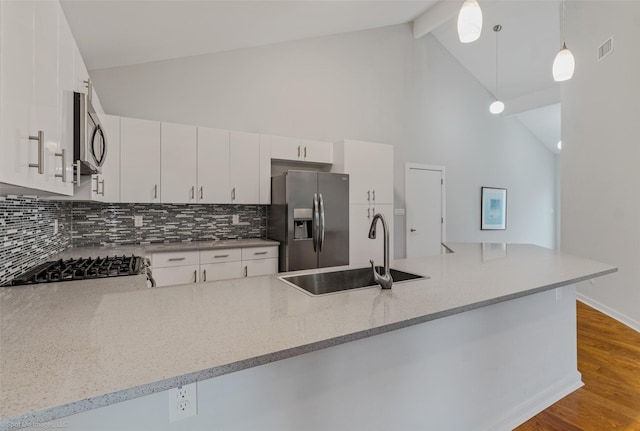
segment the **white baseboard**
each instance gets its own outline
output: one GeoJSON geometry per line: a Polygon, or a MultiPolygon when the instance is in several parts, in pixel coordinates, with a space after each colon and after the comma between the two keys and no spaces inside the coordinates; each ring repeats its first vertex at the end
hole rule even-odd
{"type": "Polygon", "coordinates": [[[487,431],[510,431],[557,402],[561,399],[583,386],[584,384],[581,379],[581,373],[577,371],[575,373],[558,381],[552,386],[546,389],[525,402],[505,413],[503,417],[499,419],[492,425],[486,428],[487,431]]]}
{"type": "Polygon", "coordinates": [[[601,303],[581,293],[577,292],[576,296],[578,300],[603,313],[636,331],[636,332],[640,332],[640,322],[637,321],[625,315],[620,313],[601,303]]]}

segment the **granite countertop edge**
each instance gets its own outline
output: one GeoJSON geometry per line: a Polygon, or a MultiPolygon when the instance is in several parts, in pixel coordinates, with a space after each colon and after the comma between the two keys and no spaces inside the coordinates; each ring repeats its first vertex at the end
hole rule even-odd
{"type": "Polygon", "coordinates": [[[536,288],[457,307],[384,325],[282,350],[275,351],[270,353],[169,378],[93,397],[8,418],[0,418],[0,431],[9,430],[19,428],[15,424],[28,424],[24,426],[33,426],[58,419],[62,419],[67,416],[152,394],[188,384],[251,368],[346,343],[385,333],[480,308],[546,291],[617,272],[618,268],[611,268],[603,271],[554,283],[536,288]]]}

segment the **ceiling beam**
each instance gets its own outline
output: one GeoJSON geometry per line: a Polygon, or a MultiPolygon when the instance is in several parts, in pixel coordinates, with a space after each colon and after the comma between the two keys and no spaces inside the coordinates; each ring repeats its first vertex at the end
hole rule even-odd
{"type": "Polygon", "coordinates": [[[443,24],[456,16],[460,8],[462,1],[454,0],[441,0],[413,20],[413,35],[415,39],[417,39],[431,32],[439,27],[443,24]]]}
{"type": "Polygon", "coordinates": [[[561,96],[560,85],[524,95],[507,101],[505,101],[505,110],[501,116],[503,117],[507,117],[540,108],[559,103],[561,102],[561,96]]]}

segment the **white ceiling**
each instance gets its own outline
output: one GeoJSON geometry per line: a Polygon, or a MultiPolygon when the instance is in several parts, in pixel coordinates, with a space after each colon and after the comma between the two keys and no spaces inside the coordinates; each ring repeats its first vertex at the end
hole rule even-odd
{"type": "MultiPolygon", "coordinates": [[[[202,0],[61,0],[62,6],[87,66],[91,70],[137,64],[341,33],[410,22],[420,15],[433,13],[438,0],[354,0],[224,1],[202,0]]],[[[479,40],[470,44],[461,44],[457,38],[454,12],[449,19],[433,31],[434,36],[466,67],[491,94],[495,94],[495,34],[492,30],[493,24],[501,24],[503,28],[499,35],[499,80],[498,95],[507,105],[504,115],[514,115],[555,153],[560,134],[559,102],[560,98],[559,85],[552,80],[551,65],[560,43],[559,0],[479,0],[484,16],[483,32],[479,40]],[[535,113],[523,114],[535,109],[535,113]]],[[[443,0],[461,5],[462,0],[443,0]]]]}

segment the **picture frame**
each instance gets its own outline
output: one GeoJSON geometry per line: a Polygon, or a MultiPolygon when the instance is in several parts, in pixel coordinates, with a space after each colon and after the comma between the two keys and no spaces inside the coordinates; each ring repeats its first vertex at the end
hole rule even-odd
{"type": "Polygon", "coordinates": [[[481,187],[481,230],[506,230],[507,222],[507,189],[505,188],[481,187]]]}

